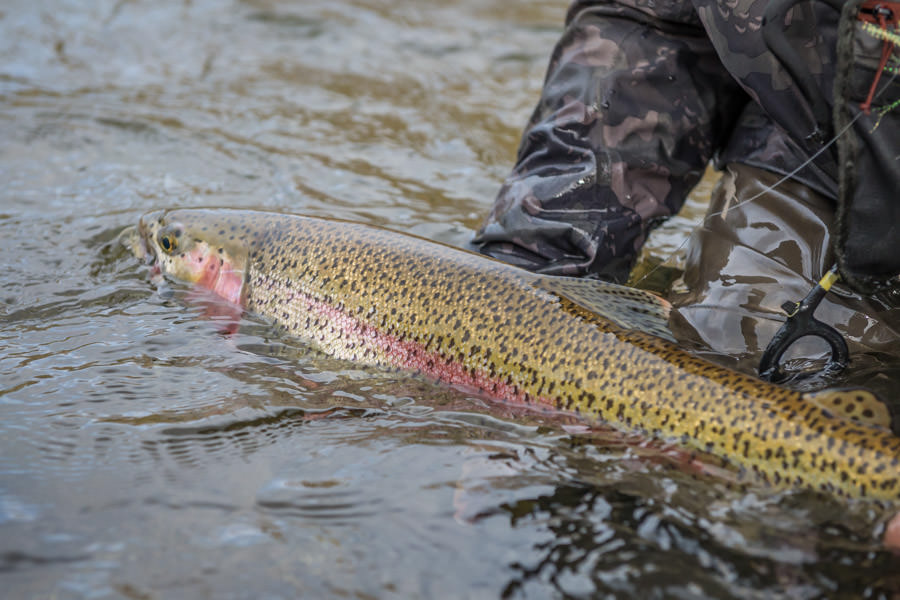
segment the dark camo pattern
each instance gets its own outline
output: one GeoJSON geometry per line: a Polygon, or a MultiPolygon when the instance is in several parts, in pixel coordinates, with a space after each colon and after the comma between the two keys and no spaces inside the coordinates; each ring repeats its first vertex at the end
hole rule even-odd
{"type": "MultiPolygon", "coordinates": [[[[517,164],[502,186],[493,208],[474,241],[483,253],[547,274],[591,275],[623,282],[650,229],[678,210],[712,157],[721,163],[738,162],[788,174],[822,146],[805,139],[816,128],[807,102],[766,46],[760,32],[767,0],[693,1],[625,0],[617,2],[581,0],[570,7],[566,29],[551,58],[542,97],[527,126],[518,153],[517,164]]],[[[824,2],[800,1],[790,13],[788,34],[827,97],[834,84],[834,40],[839,14],[824,2]]],[[[827,150],[816,162],[799,173],[797,179],[829,197],[836,198],[837,183],[833,152],[827,150]]]]}

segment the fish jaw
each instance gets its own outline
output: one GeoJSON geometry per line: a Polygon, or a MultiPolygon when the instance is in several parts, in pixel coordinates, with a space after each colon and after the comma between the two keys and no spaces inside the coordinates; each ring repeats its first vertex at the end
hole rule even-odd
{"type": "Polygon", "coordinates": [[[244,275],[247,258],[246,248],[233,244],[220,244],[206,236],[201,236],[193,223],[178,220],[178,211],[158,211],[143,215],[137,227],[137,239],[127,242],[137,257],[150,265],[151,281],[165,277],[191,284],[210,291],[228,302],[238,305],[244,305],[244,275]]]}
{"type": "Polygon", "coordinates": [[[119,233],[116,239],[116,243],[123,246],[134,254],[136,258],[143,261],[147,259],[148,252],[145,244],[141,236],[137,226],[128,226],[119,233]]]}

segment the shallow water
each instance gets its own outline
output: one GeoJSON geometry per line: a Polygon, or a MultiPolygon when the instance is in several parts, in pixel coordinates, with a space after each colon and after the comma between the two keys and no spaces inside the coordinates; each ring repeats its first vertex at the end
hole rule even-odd
{"type": "MultiPolygon", "coordinates": [[[[178,290],[159,294],[135,260],[107,243],[146,210],[172,206],[229,206],[332,216],[383,225],[461,246],[471,237],[513,159],[518,136],[538,94],[545,62],[561,27],[566,2],[345,0],[132,2],[7,0],[0,9],[0,355],[0,584],[9,598],[617,597],[732,598],[892,597],[900,593],[900,562],[879,549],[877,537],[886,515],[874,507],[729,485],[730,477],[699,475],[675,451],[604,431],[583,431],[566,420],[509,409],[410,376],[333,361],[247,317],[237,335],[226,335],[178,290]]],[[[653,241],[660,256],[676,249],[690,227],[690,212],[653,241]]]]}

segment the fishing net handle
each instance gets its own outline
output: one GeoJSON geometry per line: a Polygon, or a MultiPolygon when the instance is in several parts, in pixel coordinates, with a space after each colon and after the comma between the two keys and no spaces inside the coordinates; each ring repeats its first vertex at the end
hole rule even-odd
{"type": "Polygon", "coordinates": [[[780,363],[783,356],[793,343],[804,337],[818,337],[827,342],[831,350],[831,356],[823,371],[829,375],[835,375],[844,370],[849,363],[849,349],[843,336],[833,327],[815,318],[813,313],[838,277],[836,266],[832,268],[800,303],[787,302],[782,305],[789,317],[773,337],[762,356],[758,370],[760,378],[772,382],[780,382],[787,378],[780,363]]]}

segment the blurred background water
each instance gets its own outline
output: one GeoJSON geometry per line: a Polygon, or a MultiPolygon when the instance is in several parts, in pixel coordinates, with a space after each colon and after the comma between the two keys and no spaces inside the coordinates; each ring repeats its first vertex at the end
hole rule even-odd
{"type": "MultiPolygon", "coordinates": [[[[383,225],[458,246],[468,242],[513,161],[520,130],[536,101],[549,52],[561,29],[567,2],[477,0],[184,0],[5,0],[0,7],[0,503],[0,587],[8,598],[591,598],[880,598],[900,595],[899,562],[877,546],[884,515],[876,509],[803,495],[732,487],[726,478],[697,475],[673,451],[602,430],[584,431],[561,419],[515,411],[414,377],[333,361],[247,317],[237,335],[224,335],[195,305],[157,293],[135,260],[107,243],[146,210],[176,206],[228,206],[336,217],[383,225]]],[[[678,248],[703,204],[695,198],[687,213],[655,237],[650,250],[662,258],[678,248]]]]}

